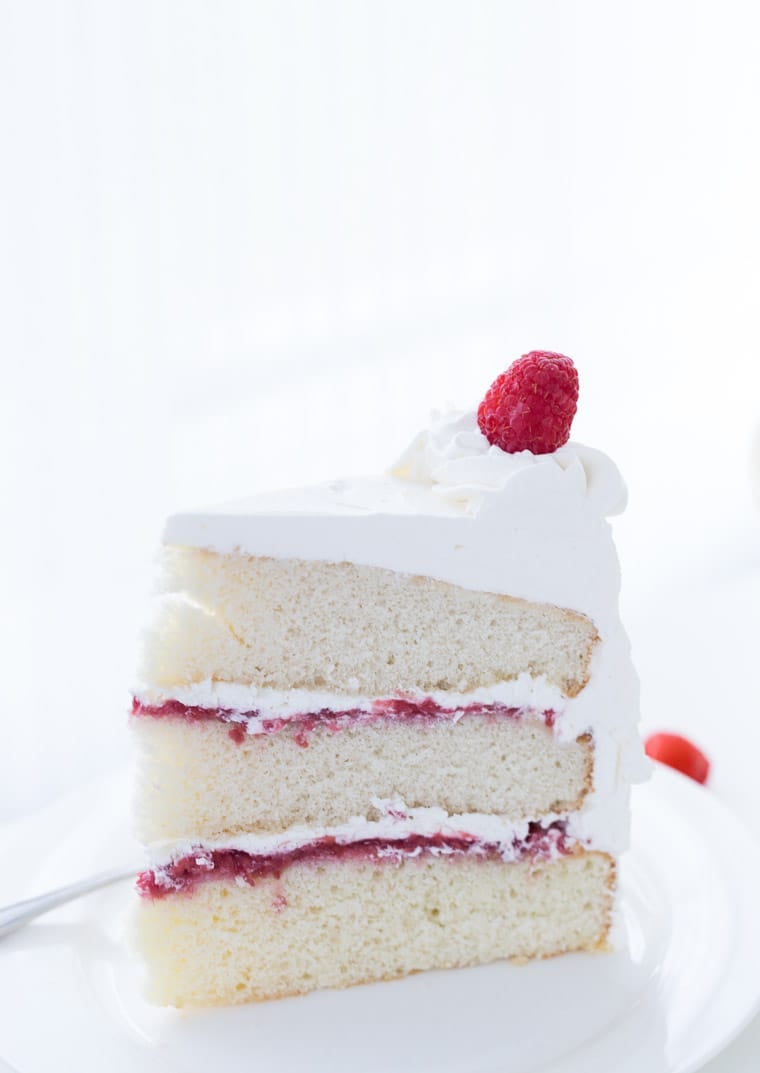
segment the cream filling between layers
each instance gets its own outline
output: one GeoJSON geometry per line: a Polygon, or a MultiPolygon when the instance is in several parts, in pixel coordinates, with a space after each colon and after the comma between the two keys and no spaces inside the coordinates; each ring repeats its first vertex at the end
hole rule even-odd
{"type": "Polygon", "coordinates": [[[279,690],[235,683],[204,681],[167,690],[152,688],[137,689],[135,696],[142,703],[155,706],[174,700],[184,705],[212,710],[221,709],[227,713],[226,721],[245,723],[248,734],[266,733],[265,723],[275,720],[288,722],[298,716],[318,713],[323,711],[336,712],[356,711],[382,715],[382,704],[396,699],[418,703],[431,700],[442,709],[456,713],[479,706],[497,705],[509,709],[561,712],[569,700],[543,677],[533,677],[525,672],[516,679],[467,692],[410,690],[393,697],[372,698],[358,694],[342,694],[298,689],[279,690]]]}
{"type": "Polygon", "coordinates": [[[182,858],[191,857],[201,866],[206,860],[212,868],[211,856],[214,852],[235,850],[254,856],[287,854],[319,841],[328,840],[344,846],[369,839],[400,843],[412,837],[431,838],[465,838],[475,843],[498,847],[504,861],[516,860],[520,854],[520,844],[528,838],[531,822],[547,827],[556,822],[565,822],[567,838],[585,847],[615,854],[620,849],[610,839],[606,824],[598,824],[593,839],[589,838],[589,824],[578,826],[572,813],[549,813],[533,820],[511,821],[504,817],[483,813],[449,814],[440,807],[408,808],[401,799],[373,799],[371,805],[381,815],[378,819],[356,816],[339,825],[325,827],[294,826],[285,831],[263,835],[244,834],[219,840],[192,838],[152,844],[148,851],[149,868],[160,877],[161,871],[182,858]]]}

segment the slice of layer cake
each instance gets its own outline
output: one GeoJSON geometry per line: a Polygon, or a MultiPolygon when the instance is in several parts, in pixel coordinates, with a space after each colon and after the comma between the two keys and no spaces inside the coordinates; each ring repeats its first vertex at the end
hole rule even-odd
{"type": "Polygon", "coordinates": [[[137,818],[150,861],[139,882],[138,934],[154,1001],[180,1006],[232,1003],[505,958],[523,959],[606,947],[614,906],[616,857],[627,844],[629,782],[639,773],[642,753],[636,733],[638,687],[618,615],[619,568],[606,515],[623,508],[625,492],[616,468],[603,454],[566,441],[577,397],[577,375],[568,358],[533,352],[496,381],[478,412],[439,416],[387,476],[276,494],[170,518],[165,531],[161,607],[144,649],[143,684],[134,697],[132,724],[143,754],[137,818]]]}

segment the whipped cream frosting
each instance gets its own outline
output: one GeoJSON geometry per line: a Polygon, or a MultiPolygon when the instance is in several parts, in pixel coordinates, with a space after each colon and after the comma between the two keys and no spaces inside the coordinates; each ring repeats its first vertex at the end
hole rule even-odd
{"type": "MultiPolygon", "coordinates": [[[[228,553],[360,564],[431,577],[473,590],[500,593],[570,609],[589,616],[599,633],[588,685],[573,699],[546,692],[546,683],[521,681],[504,685],[511,698],[524,697],[526,706],[552,708],[558,715],[554,731],[566,740],[590,731],[595,742],[594,789],[571,821],[580,838],[597,848],[622,849],[626,843],[629,785],[649,772],[638,734],[638,683],[618,611],[620,571],[608,518],[625,508],[626,488],[614,463],[603,453],[572,441],[551,454],[507,453],[489,443],[479,429],[474,411],[436,415],[388,472],[380,477],[340,480],[313,487],[263,495],[219,507],[174,515],[167,522],[163,542],[228,553]]],[[[261,705],[225,691],[238,688],[203,683],[170,694],[185,703],[253,710],[261,705]]],[[[267,708],[293,711],[308,703],[331,708],[359,707],[371,698],[310,699],[299,694],[266,698],[267,708]]],[[[493,686],[494,701],[500,702],[500,686],[493,686]]],[[[445,705],[446,693],[433,699],[445,705]]]]}
{"type": "Polygon", "coordinates": [[[430,487],[434,494],[466,514],[475,515],[492,495],[503,495],[513,481],[529,481],[539,491],[542,484],[548,489],[559,481],[566,490],[572,490],[602,516],[609,516],[625,510],[627,496],[625,486],[615,465],[601,452],[577,443],[569,443],[551,454],[537,455],[527,450],[510,454],[490,443],[480,430],[474,412],[434,414],[430,428],[419,434],[389,472],[392,477],[430,487]]]}
{"type": "Polygon", "coordinates": [[[549,455],[509,454],[489,444],[478,428],[475,412],[439,415],[388,472],[380,477],[339,480],[308,488],[266,494],[222,506],[171,516],[165,527],[163,542],[231,553],[335,562],[346,561],[431,577],[473,590],[496,592],[576,610],[589,615],[599,627],[616,603],[619,584],[618,564],[606,517],[624,508],[626,490],[616,466],[600,452],[572,442],[549,455]]]}

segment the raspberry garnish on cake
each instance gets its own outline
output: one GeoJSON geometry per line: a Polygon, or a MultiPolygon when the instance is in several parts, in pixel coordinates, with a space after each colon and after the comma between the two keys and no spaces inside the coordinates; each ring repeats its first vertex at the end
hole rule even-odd
{"type": "Polygon", "coordinates": [[[567,440],[578,397],[578,372],[564,355],[533,350],[496,378],[477,410],[437,415],[387,474],[263,496],[169,518],[164,534],[163,595],[159,616],[146,637],[142,675],[130,718],[143,755],[137,815],[149,862],[139,884],[138,935],[153,1000],[178,1006],[230,1003],[400,976],[423,969],[606,948],[615,900],[615,863],[627,840],[629,784],[644,770],[637,723],[637,682],[618,612],[619,568],[607,517],[623,508],[626,493],[615,465],[602,453],[567,440]]]}
{"type": "Polygon", "coordinates": [[[516,361],[492,383],[478,409],[478,426],[489,442],[511,453],[527,450],[535,454],[552,453],[567,442],[578,402],[578,375],[572,359],[557,353],[545,351],[531,351],[516,361]]]}

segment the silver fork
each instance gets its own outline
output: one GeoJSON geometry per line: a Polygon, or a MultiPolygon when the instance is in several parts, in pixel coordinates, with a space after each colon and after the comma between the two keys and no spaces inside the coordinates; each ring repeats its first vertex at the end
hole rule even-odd
{"type": "Polygon", "coordinates": [[[104,887],[129,878],[134,878],[137,872],[135,868],[121,868],[104,872],[41,895],[0,908],[0,940],[39,916],[71,901],[104,887]]]}

